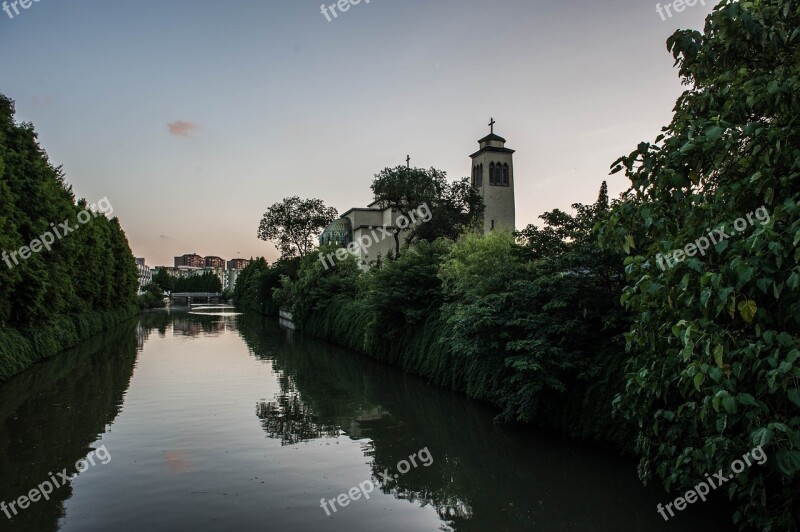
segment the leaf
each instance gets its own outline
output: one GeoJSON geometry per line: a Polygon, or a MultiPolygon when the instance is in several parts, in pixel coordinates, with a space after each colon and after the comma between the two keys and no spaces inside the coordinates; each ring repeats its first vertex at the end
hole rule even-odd
{"type": "Polygon", "coordinates": [[[751,300],[746,300],[748,301],[743,301],[738,304],[738,308],[741,316],[747,323],[752,323],[757,311],[757,305],[755,301],[751,300]]]}
{"type": "Polygon", "coordinates": [[[706,137],[710,142],[714,142],[722,136],[724,129],[718,126],[714,126],[706,130],[706,137]]]}
{"type": "Polygon", "coordinates": [[[631,249],[636,249],[635,242],[632,236],[630,234],[626,236],[625,241],[623,245],[623,248],[627,254],[629,254],[631,249]]]}
{"type": "Polygon", "coordinates": [[[736,402],[732,396],[728,395],[722,397],[722,404],[726,411],[730,414],[734,414],[736,411],[736,402]]]}
{"type": "Polygon", "coordinates": [[[777,81],[776,80],[772,80],[768,85],[768,93],[770,94],[774,94],[778,91],[779,87],[779,85],[777,81]]]}
{"type": "Polygon", "coordinates": [[[758,404],[753,396],[749,394],[745,393],[740,393],[737,397],[739,402],[745,405],[757,407],[758,404]]]}
{"type": "Polygon", "coordinates": [[[722,368],[724,367],[723,356],[723,348],[721,345],[717,345],[714,351],[714,359],[718,367],[722,368]]]}
{"type": "Polygon", "coordinates": [[[774,436],[774,432],[767,428],[763,427],[751,433],[751,438],[754,446],[764,446],[771,442],[774,436]]]}
{"type": "Polygon", "coordinates": [[[698,392],[702,391],[701,390],[701,385],[705,379],[705,375],[702,373],[696,373],[694,379],[694,385],[698,392]]]}
{"type": "Polygon", "coordinates": [[[789,400],[797,406],[800,407],[800,390],[797,389],[799,388],[792,388],[787,393],[789,400]]]}
{"type": "Polygon", "coordinates": [[[779,470],[786,476],[791,476],[800,469],[800,451],[794,450],[785,450],[785,449],[778,452],[775,458],[779,470]]]}

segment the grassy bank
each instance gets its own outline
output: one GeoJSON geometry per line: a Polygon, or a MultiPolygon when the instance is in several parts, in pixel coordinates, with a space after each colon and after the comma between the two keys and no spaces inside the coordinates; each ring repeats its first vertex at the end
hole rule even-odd
{"type": "Polygon", "coordinates": [[[22,330],[7,328],[0,329],[0,382],[4,381],[28,368],[34,364],[70,348],[91,337],[111,328],[136,315],[139,311],[134,305],[112,311],[93,311],[72,316],[57,316],[38,326],[22,330]]]}

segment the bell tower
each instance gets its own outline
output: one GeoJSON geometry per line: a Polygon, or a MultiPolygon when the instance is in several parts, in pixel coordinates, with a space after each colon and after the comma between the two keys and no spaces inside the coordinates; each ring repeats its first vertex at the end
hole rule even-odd
{"type": "Polygon", "coordinates": [[[515,151],[505,147],[506,140],[494,133],[495,120],[491,119],[490,124],[490,134],[479,140],[479,150],[470,156],[472,160],[472,184],[481,194],[485,202],[484,223],[484,232],[495,230],[515,231],[515,206],[513,156],[515,151]]]}

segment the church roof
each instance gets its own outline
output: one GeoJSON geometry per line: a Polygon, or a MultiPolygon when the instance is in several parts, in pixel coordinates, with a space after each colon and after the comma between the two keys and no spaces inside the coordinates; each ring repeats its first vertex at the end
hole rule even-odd
{"type": "Polygon", "coordinates": [[[479,143],[490,141],[497,141],[505,143],[506,139],[503,138],[496,134],[492,133],[490,133],[490,134],[483,138],[478,141],[479,143]]]}
{"type": "MultiPolygon", "coordinates": [[[[349,214],[356,211],[369,212],[377,212],[381,213],[386,209],[374,208],[363,208],[355,207],[357,208],[352,208],[347,211],[341,215],[342,218],[346,217],[349,214]]],[[[371,204],[372,205],[375,203],[371,204]]]]}
{"type": "Polygon", "coordinates": [[[476,152],[469,156],[473,158],[485,152],[507,153],[511,154],[515,153],[515,150],[509,148],[501,147],[497,147],[487,146],[482,148],[476,152]]]}

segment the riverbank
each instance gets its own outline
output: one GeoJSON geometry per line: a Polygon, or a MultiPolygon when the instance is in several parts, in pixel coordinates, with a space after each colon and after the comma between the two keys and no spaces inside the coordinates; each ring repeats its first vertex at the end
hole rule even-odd
{"type": "MultiPolygon", "coordinates": [[[[503,396],[493,393],[494,387],[487,381],[495,381],[503,372],[499,364],[488,364],[482,369],[470,364],[468,360],[452,348],[449,328],[440,315],[432,315],[419,327],[405,332],[388,340],[384,338],[370,338],[368,331],[371,315],[368,310],[354,302],[341,300],[323,309],[317,309],[301,322],[293,315],[293,325],[298,331],[396,367],[407,373],[421,377],[438,386],[458,392],[470,398],[490,405],[498,410],[498,419],[502,419],[501,411],[506,407],[503,396]]],[[[625,352],[621,351],[597,357],[590,375],[573,375],[566,383],[567,392],[542,394],[536,417],[520,423],[541,427],[567,438],[588,442],[601,447],[613,449],[623,455],[632,454],[635,440],[635,428],[612,416],[611,401],[624,382],[625,352]]],[[[277,317],[278,313],[267,313],[272,317],[277,317]]]]}
{"type": "Polygon", "coordinates": [[[0,328],[0,383],[20,373],[40,361],[54,356],[72,347],[137,315],[140,311],[134,306],[130,306],[112,311],[95,311],[69,316],[57,316],[40,325],[22,331],[10,328],[0,328]]]}

